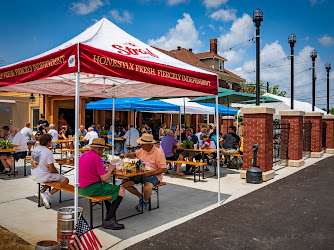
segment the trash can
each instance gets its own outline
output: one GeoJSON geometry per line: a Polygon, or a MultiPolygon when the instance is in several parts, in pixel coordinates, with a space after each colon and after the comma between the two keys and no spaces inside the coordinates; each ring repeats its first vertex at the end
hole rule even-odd
{"type": "MultiPolygon", "coordinates": [[[[60,244],[61,249],[67,249],[74,229],[74,217],[75,209],[72,205],[68,207],[64,207],[57,210],[57,240],[60,244]]],[[[82,208],[78,207],[78,215],[79,215],[82,209],[82,208]]]]}
{"type": "Polygon", "coordinates": [[[46,240],[42,241],[40,241],[36,243],[35,248],[35,250],[58,250],[62,249],[60,247],[60,243],[56,241],[46,240]]]}

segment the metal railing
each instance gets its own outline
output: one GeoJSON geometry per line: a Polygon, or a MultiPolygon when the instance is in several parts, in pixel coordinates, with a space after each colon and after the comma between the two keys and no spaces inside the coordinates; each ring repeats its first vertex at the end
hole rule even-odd
{"type": "Polygon", "coordinates": [[[322,147],[323,149],[326,148],[326,140],[327,134],[326,136],[327,125],[326,121],[323,121],[322,124],[322,147]]]}
{"type": "Polygon", "coordinates": [[[280,164],[288,161],[288,157],[289,139],[290,123],[283,121],[284,122],[274,121],[273,126],[273,164],[280,164]]]}
{"type": "Polygon", "coordinates": [[[311,131],[312,125],[311,121],[307,120],[304,120],[303,125],[303,156],[309,156],[311,152],[311,131]]]}

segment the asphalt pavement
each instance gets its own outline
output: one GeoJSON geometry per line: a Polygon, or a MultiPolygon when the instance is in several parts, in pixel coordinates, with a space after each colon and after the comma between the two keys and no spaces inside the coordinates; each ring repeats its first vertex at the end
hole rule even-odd
{"type": "Polygon", "coordinates": [[[334,155],[289,176],[273,183],[197,217],[129,247],[128,249],[245,249],[334,249],[334,155]]]}

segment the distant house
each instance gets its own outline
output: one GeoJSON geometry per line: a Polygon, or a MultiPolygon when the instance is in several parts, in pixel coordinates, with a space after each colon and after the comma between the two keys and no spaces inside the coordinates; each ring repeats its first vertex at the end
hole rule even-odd
{"type": "Polygon", "coordinates": [[[206,52],[198,53],[193,53],[192,49],[187,50],[178,46],[176,50],[167,51],[159,48],[155,48],[168,55],[186,63],[215,73],[219,76],[219,87],[231,89],[238,91],[241,89],[240,84],[246,80],[233,73],[225,68],[225,64],[228,60],[217,54],[217,39],[213,37],[210,41],[210,51],[206,52]]]}

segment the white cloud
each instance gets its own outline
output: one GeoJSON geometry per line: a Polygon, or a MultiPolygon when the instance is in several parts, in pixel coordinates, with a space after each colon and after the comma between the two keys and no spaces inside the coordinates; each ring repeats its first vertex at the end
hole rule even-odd
{"type": "Polygon", "coordinates": [[[217,8],[221,6],[223,4],[225,4],[229,1],[227,0],[204,0],[203,3],[206,8],[217,8]]]}
{"type": "Polygon", "coordinates": [[[300,40],[304,41],[302,40],[306,41],[309,41],[310,39],[310,37],[308,36],[305,37],[300,40]]]}
{"type": "Polygon", "coordinates": [[[211,18],[217,21],[221,21],[225,22],[237,20],[236,15],[237,10],[233,9],[221,9],[217,11],[216,11],[210,15],[210,19],[211,18]]]}
{"type": "Polygon", "coordinates": [[[214,31],[216,31],[215,27],[211,24],[209,24],[208,27],[209,27],[214,31]]]}
{"type": "Polygon", "coordinates": [[[324,37],[318,38],[318,41],[321,45],[326,46],[330,46],[334,45],[334,38],[327,35],[322,36],[324,37]]]}
{"type": "Polygon", "coordinates": [[[180,4],[181,3],[185,3],[190,1],[188,0],[168,0],[168,5],[172,5],[171,6],[180,4]]]}
{"type": "Polygon", "coordinates": [[[314,5],[323,3],[325,0],[309,0],[309,1],[311,4],[311,6],[315,6],[314,5]]]}
{"type": "Polygon", "coordinates": [[[114,9],[110,11],[110,14],[115,21],[119,23],[131,23],[132,21],[132,15],[126,10],[123,11],[121,15],[118,10],[114,9]]]}
{"type": "Polygon", "coordinates": [[[219,48],[223,49],[227,49],[236,45],[252,37],[253,37],[255,29],[253,25],[253,23],[252,19],[249,15],[245,14],[240,18],[236,19],[233,23],[230,29],[227,33],[222,35],[219,39],[218,44],[219,48]]]}
{"type": "Polygon", "coordinates": [[[239,49],[235,50],[231,50],[223,52],[219,52],[217,53],[221,55],[229,61],[226,63],[226,67],[227,65],[229,69],[230,68],[236,64],[241,62],[246,51],[243,49],[239,49]]]}
{"type": "Polygon", "coordinates": [[[72,3],[70,9],[74,12],[79,15],[85,15],[95,11],[99,8],[103,6],[109,2],[105,2],[101,0],[80,0],[82,1],[72,3]]]}
{"type": "Polygon", "coordinates": [[[155,39],[149,39],[149,45],[153,46],[167,50],[171,50],[175,49],[179,46],[186,48],[194,48],[194,52],[202,45],[200,40],[198,39],[199,33],[196,29],[193,21],[190,15],[186,13],[183,13],[184,18],[177,21],[177,25],[169,30],[167,34],[159,38],[155,39]]]}

